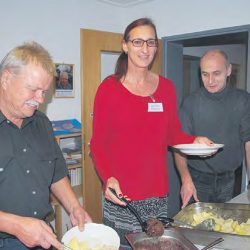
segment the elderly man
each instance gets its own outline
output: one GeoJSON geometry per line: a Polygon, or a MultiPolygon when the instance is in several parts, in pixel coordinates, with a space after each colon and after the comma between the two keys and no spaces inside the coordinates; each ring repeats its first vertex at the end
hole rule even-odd
{"type": "Polygon", "coordinates": [[[67,72],[66,71],[62,71],[61,73],[60,71],[60,75],[58,84],[57,89],[72,89],[72,85],[69,81],[69,76],[67,72]]]}
{"type": "Polygon", "coordinates": [[[50,190],[58,198],[69,214],[73,225],[78,225],[82,231],[85,223],[92,220],[81,206],[71,187],[67,176],[68,172],[61,152],[53,136],[53,132],[49,119],[42,113],[37,111],[39,104],[43,103],[45,95],[49,89],[53,80],[54,70],[54,64],[48,52],[39,44],[32,42],[15,48],[8,53],[1,63],[0,68],[0,179],[0,249],[4,250],[15,249],[21,250],[33,248],[38,249],[47,249],[53,246],[59,249],[63,246],[56,238],[53,232],[46,222],[48,215],[53,211],[49,201],[50,190]]]}
{"type": "Polygon", "coordinates": [[[222,51],[218,50],[212,50],[205,53],[202,57],[200,63],[201,75],[204,86],[186,98],[183,103],[180,110],[180,116],[184,130],[191,134],[199,134],[209,137],[215,142],[225,144],[224,148],[216,154],[208,158],[192,157],[187,160],[185,156],[175,152],[176,165],[182,179],[181,195],[184,208],[188,204],[189,200],[193,197],[195,201],[210,202],[225,202],[231,199],[234,195],[235,179],[235,172],[242,167],[242,162],[245,148],[249,178],[250,176],[250,96],[248,92],[228,86],[227,79],[231,73],[231,65],[226,54],[222,51]]]}

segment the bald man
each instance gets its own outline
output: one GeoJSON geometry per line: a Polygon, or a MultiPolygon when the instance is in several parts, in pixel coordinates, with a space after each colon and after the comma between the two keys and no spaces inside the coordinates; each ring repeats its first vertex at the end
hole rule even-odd
{"type": "Polygon", "coordinates": [[[191,201],[214,202],[225,202],[233,198],[235,186],[235,173],[242,169],[243,154],[245,149],[248,172],[248,180],[250,176],[250,94],[245,91],[228,86],[227,80],[231,73],[232,67],[226,54],[220,50],[210,50],[203,55],[200,62],[201,75],[203,83],[203,87],[191,94],[184,100],[180,109],[180,117],[183,126],[183,130],[192,135],[197,134],[208,137],[216,143],[221,143],[225,145],[224,148],[214,155],[207,158],[195,157],[187,157],[176,152],[175,157],[176,165],[181,177],[182,184],[181,189],[182,207],[184,207],[191,201]]]}

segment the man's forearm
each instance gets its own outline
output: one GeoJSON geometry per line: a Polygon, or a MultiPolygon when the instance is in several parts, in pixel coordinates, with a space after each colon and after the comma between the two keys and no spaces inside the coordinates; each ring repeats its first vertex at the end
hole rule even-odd
{"type": "Polygon", "coordinates": [[[0,212],[0,232],[7,233],[13,235],[15,235],[17,230],[18,230],[18,216],[13,214],[8,213],[1,211],[0,212]]]}
{"type": "Polygon", "coordinates": [[[68,213],[70,213],[72,212],[72,208],[76,206],[80,206],[80,204],[71,186],[67,177],[64,177],[64,178],[53,184],[52,183],[51,190],[52,192],[56,197],[62,204],[68,213]]]}
{"type": "Polygon", "coordinates": [[[185,155],[182,155],[178,153],[174,153],[175,160],[176,166],[181,178],[182,183],[184,183],[184,182],[192,180],[190,173],[188,169],[187,163],[187,159],[185,155]]]}

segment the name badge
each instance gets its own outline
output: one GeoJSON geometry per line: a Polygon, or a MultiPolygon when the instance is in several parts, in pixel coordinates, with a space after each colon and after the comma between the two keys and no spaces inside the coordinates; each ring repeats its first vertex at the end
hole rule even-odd
{"type": "Polygon", "coordinates": [[[162,103],[148,103],[148,112],[163,112],[163,107],[162,103]]]}

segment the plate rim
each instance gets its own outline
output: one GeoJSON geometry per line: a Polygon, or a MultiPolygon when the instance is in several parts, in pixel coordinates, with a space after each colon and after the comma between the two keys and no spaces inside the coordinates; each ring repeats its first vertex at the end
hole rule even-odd
{"type": "MultiPolygon", "coordinates": [[[[89,227],[101,227],[106,229],[113,233],[114,233],[113,241],[114,243],[114,247],[117,247],[117,250],[120,246],[120,238],[118,234],[114,229],[110,227],[100,223],[96,223],[90,222],[85,224],[85,229],[87,229],[89,227]]],[[[71,238],[74,236],[74,233],[76,234],[81,233],[78,228],[78,226],[74,226],[66,232],[65,233],[62,238],[61,240],[64,244],[68,244],[70,240],[70,239],[67,240],[69,234],[72,233],[73,235],[71,238]]],[[[85,231],[81,232],[84,233],[84,232],[85,231]]],[[[86,239],[82,240],[85,241],[85,240],[86,239]]],[[[80,242],[79,238],[78,239],[80,242]]]]}
{"type": "Polygon", "coordinates": [[[219,149],[224,147],[224,144],[215,144],[211,146],[204,144],[200,144],[196,143],[194,144],[178,144],[173,146],[174,148],[174,149],[178,150],[184,154],[186,155],[197,156],[208,156],[213,154],[217,152],[219,149]],[[200,146],[197,146],[198,145],[200,146]],[[195,147],[192,147],[193,146],[195,147]]]}
{"type": "Polygon", "coordinates": [[[212,150],[222,148],[226,145],[222,144],[216,143],[210,146],[205,144],[193,143],[189,144],[177,144],[173,146],[175,148],[181,150],[181,149],[188,150],[212,150]],[[201,147],[185,147],[186,146],[188,145],[189,146],[199,145],[201,147]],[[184,145],[184,148],[183,147],[184,145]]]}

